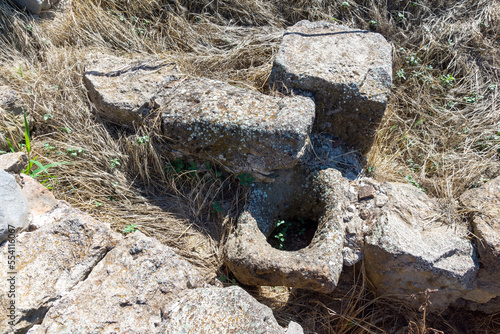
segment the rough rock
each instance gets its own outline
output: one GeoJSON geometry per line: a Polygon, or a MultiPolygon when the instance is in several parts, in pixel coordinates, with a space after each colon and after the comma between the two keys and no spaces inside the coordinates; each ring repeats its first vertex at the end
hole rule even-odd
{"type": "Polygon", "coordinates": [[[18,185],[14,176],[0,169],[0,243],[4,242],[10,233],[18,233],[28,227],[29,223],[29,205],[21,190],[20,186],[18,185]]]}
{"type": "Polygon", "coordinates": [[[25,168],[28,163],[28,158],[26,154],[22,152],[18,152],[14,153],[9,153],[0,155],[0,169],[10,173],[14,173],[18,174],[25,168]]]}
{"type": "Polygon", "coordinates": [[[387,197],[386,202],[382,207],[376,205],[377,199],[366,201],[357,209],[360,213],[366,210],[365,219],[370,227],[365,238],[364,251],[364,261],[368,277],[378,293],[394,295],[410,301],[417,308],[423,303],[424,293],[427,289],[438,290],[431,295],[431,310],[442,310],[459,298],[473,291],[475,287],[479,266],[476,253],[473,246],[467,237],[467,227],[458,223],[454,226],[445,225],[439,218],[439,212],[435,201],[430,199],[426,194],[409,184],[393,183],[384,183],[380,185],[372,182],[381,194],[387,197]],[[416,299],[409,299],[410,295],[416,299]]]}
{"type": "Polygon", "coordinates": [[[225,247],[226,263],[240,282],[249,285],[281,285],[300,288],[305,288],[327,293],[332,291],[336,286],[343,264],[342,252],[344,243],[344,224],[340,212],[346,200],[343,196],[347,191],[347,182],[342,177],[340,172],[334,169],[306,170],[298,165],[295,169],[281,172],[275,183],[255,185],[246,208],[239,218],[235,232],[229,236],[225,247]],[[318,227],[310,243],[307,247],[294,251],[279,250],[271,246],[266,239],[273,231],[279,220],[293,221],[299,218],[318,221],[318,227]]]}
{"type": "Polygon", "coordinates": [[[270,308],[261,304],[244,290],[236,285],[228,288],[213,288],[196,289],[191,291],[164,310],[164,318],[159,333],[239,333],[243,334],[250,333],[298,333],[302,333],[302,329],[298,324],[294,323],[289,327],[290,331],[285,331],[277,322],[270,308]]]}
{"type": "Polygon", "coordinates": [[[185,154],[196,155],[203,159],[214,159],[221,163],[234,173],[248,172],[260,179],[274,170],[292,167],[304,153],[307,139],[313,124],[315,112],[314,102],[310,98],[302,97],[272,97],[250,90],[236,87],[224,82],[202,78],[184,78],[176,69],[175,64],[166,63],[159,60],[141,61],[121,59],[116,57],[101,55],[87,66],[84,77],[90,96],[100,114],[107,119],[119,124],[131,126],[140,124],[158,114],[163,120],[163,131],[173,148],[185,154]]]}
{"type": "MultiPolygon", "coordinates": [[[[481,187],[469,190],[460,197],[460,201],[463,207],[470,213],[473,232],[477,239],[477,245],[479,256],[479,260],[482,265],[479,274],[476,294],[481,296],[482,300],[476,297],[476,302],[485,303],[491,299],[496,297],[500,297],[500,177],[488,182],[481,187]]],[[[500,311],[500,305],[498,301],[487,306],[483,305],[477,308],[487,310],[491,313],[500,311]]],[[[465,299],[471,299],[469,295],[465,299]]]]}
{"type": "MultiPolygon", "coordinates": [[[[12,300],[8,295],[8,277],[15,276],[17,307],[18,314],[13,328],[7,324],[10,320],[5,312],[0,313],[0,326],[2,333],[9,333],[15,330],[23,332],[35,324],[40,323],[48,309],[52,307],[55,302],[72,289],[76,285],[87,277],[92,269],[116,243],[120,236],[113,232],[105,225],[96,222],[87,215],[61,202],[59,207],[52,211],[53,221],[44,225],[39,229],[33,232],[25,232],[18,235],[14,244],[15,248],[16,260],[14,274],[5,270],[0,271],[0,307],[5,310],[12,300]]],[[[10,250],[8,241],[0,247],[0,263],[7,263],[7,257],[10,250]]]]}
{"type": "Polygon", "coordinates": [[[91,100],[95,105],[99,113],[107,120],[118,124],[132,127],[141,125],[144,118],[148,117],[150,112],[149,102],[158,91],[181,78],[181,74],[176,68],[175,64],[166,62],[160,59],[147,59],[123,58],[97,53],[90,56],[86,66],[83,78],[91,100]]]}
{"type": "Polygon", "coordinates": [[[376,129],[386,109],[387,97],[392,84],[392,48],[382,35],[375,33],[324,22],[301,21],[286,30],[274,63],[270,78],[270,86],[286,92],[295,90],[308,91],[314,94],[317,113],[314,131],[327,132],[339,137],[347,143],[363,151],[367,150],[373,141],[376,129]]]}
{"type": "MultiPolygon", "coordinates": [[[[140,333],[156,333],[161,323],[161,308],[168,303],[182,291],[203,284],[203,278],[196,268],[174,253],[173,250],[154,239],[147,237],[139,232],[135,232],[126,238],[100,261],[84,281],[79,284],[56,303],[47,313],[41,325],[33,328],[29,333],[140,333]]],[[[187,319],[183,319],[187,323],[191,323],[187,319]]],[[[194,313],[192,317],[198,316],[194,313]]]]}
{"type": "Polygon", "coordinates": [[[56,4],[60,0],[14,0],[14,1],[20,8],[25,9],[32,13],[36,15],[40,14],[43,10],[47,10],[49,9],[56,4]]]}
{"type": "Polygon", "coordinates": [[[247,89],[239,88],[223,82],[198,78],[184,80],[170,88],[166,87],[154,99],[162,116],[165,133],[171,140],[172,146],[180,151],[197,155],[206,159],[214,158],[236,173],[243,172],[267,175],[273,170],[292,167],[305,152],[306,142],[314,120],[314,103],[310,98],[300,97],[286,97],[280,98],[268,96],[247,89]]]}
{"type": "Polygon", "coordinates": [[[17,93],[8,87],[6,86],[0,86],[0,150],[6,151],[10,151],[10,149],[7,140],[9,140],[12,145],[19,142],[24,136],[24,130],[23,109],[21,101],[17,93]]]}
{"type": "Polygon", "coordinates": [[[24,174],[21,174],[20,176],[22,191],[29,204],[30,208],[32,214],[38,216],[49,212],[53,210],[58,204],[58,202],[55,198],[51,191],[42,185],[37,181],[31,177],[24,174]]]}

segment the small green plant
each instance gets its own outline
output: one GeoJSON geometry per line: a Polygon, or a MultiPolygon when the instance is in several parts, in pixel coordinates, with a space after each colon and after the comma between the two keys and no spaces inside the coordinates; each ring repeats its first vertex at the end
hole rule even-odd
{"type": "Polygon", "coordinates": [[[449,86],[453,85],[453,84],[456,79],[450,74],[446,74],[448,75],[443,75],[440,77],[442,85],[445,86],[449,86]]]}
{"type": "Polygon", "coordinates": [[[97,201],[95,201],[94,204],[96,208],[98,208],[104,205],[102,204],[104,203],[97,201]]]}
{"type": "Polygon", "coordinates": [[[255,180],[256,179],[249,174],[247,173],[242,173],[236,176],[242,186],[251,185],[255,180]]]}
{"type": "Polygon", "coordinates": [[[79,148],[70,148],[66,150],[66,155],[76,157],[84,154],[87,152],[85,149],[79,148]]]}
{"type": "Polygon", "coordinates": [[[396,72],[396,77],[402,79],[406,80],[405,72],[403,68],[402,68],[396,72]]]}
{"type": "Polygon", "coordinates": [[[129,224],[124,228],[122,232],[123,234],[127,234],[132,233],[138,231],[138,225],[136,224],[129,224]]]}
{"type": "Polygon", "coordinates": [[[119,158],[113,158],[115,159],[111,159],[109,160],[110,164],[111,169],[112,168],[116,168],[122,165],[121,164],[118,159],[119,158]]]}
{"type": "Polygon", "coordinates": [[[369,23],[370,27],[375,28],[377,27],[378,23],[378,22],[374,20],[370,20],[369,23]]]}
{"type": "Polygon", "coordinates": [[[471,96],[468,96],[464,97],[464,100],[469,103],[475,103],[483,97],[474,92],[471,96]]]}
{"type": "Polygon", "coordinates": [[[349,8],[350,6],[350,5],[347,1],[343,1],[345,2],[342,2],[341,6],[344,8],[349,8]]]}
{"type": "Polygon", "coordinates": [[[149,136],[140,136],[138,137],[137,138],[137,144],[145,144],[149,142],[150,141],[149,136]]]}
{"type": "Polygon", "coordinates": [[[496,84],[489,84],[488,87],[489,90],[494,91],[497,86],[496,84]]]}
{"type": "Polygon", "coordinates": [[[212,208],[212,213],[222,213],[223,211],[223,209],[219,201],[217,201],[213,203],[212,208]]]}
{"type": "Polygon", "coordinates": [[[53,115],[49,113],[45,114],[44,114],[43,118],[46,122],[47,121],[51,119],[53,119],[53,115]]]}
{"type": "Polygon", "coordinates": [[[61,127],[61,131],[66,133],[69,134],[73,131],[68,127],[61,127]]]}
{"type": "Polygon", "coordinates": [[[406,175],[405,178],[405,180],[409,183],[413,185],[423,192],[425,193],[425,189],[421,187],[419,183],[410,175],[406,175]]]}

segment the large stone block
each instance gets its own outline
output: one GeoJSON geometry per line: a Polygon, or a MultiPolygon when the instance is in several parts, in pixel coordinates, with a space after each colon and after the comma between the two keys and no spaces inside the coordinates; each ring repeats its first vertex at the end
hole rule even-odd
{"type": "Polygon", "coordinates": [[[162,319],[161,315],[163,306],[177,297],[183,290],[195,287],[203,282],[203,278],[199,271],[184,259],[174,253],[172,249],[151,238],[147,237],[140,232],[135,232],[127,237],[105,256],[93,269],[86,279],[68,293],[56,304],[48,312],[41,325],[33,328],[29,333],[145,333],[157,333],[162,319]]]}
{"type": "Polygon", "coordinates": [[[18,233],[28,227],[29,223],[29,204],[16,180],[14,176],[0,169],[0,244],[6,240],[9,234],[18,233]]]}
{"type": "MultiPolygon", "coordinates": [[[[291,170],[283,171],[273,184],[258,184],[252,191],[248,205],[239,218],[236,230],[229,237],[225,247],[226,263],[239,281],[247,285],[286,286],[310,289],[326,293],[333,291],[337,284],[343,266],[344,227],[341,209],[347,200],[344,196],[347,191],[347,183],[338,170],[326,169],[309,171],[298,166],[291,170]],[[313,235],[309,245],[301,249],[290,251],[273,248],[267,239],[276,227],[279,221],[295,222],[300,219],[317,222],[318,226],[313,235]]],[[[294,238],[288,234],[285,238],[294,238]]]]}
{"type": "Polygon", "coordinates": [[[331,133],[364,152],[372,145],[376,130],[386,109],[388,95],[392,82],[392,48],[382,35],[371,32],[323,22],[300,21],[285,31],[282,43],[276,56],[270,78],[270,86],[283,91],[303,90],[313,93],[315,98],[317,114],[315,125],[315,131],[331,133]]]}
{"type": "Polygon", "coordinates": [[[291,323],[286,330],[279,326],[270,308],[261,304],[244,290],[236,285],[228,288],[202,288],[189,291],[186,295],[164,309],[164,320],[159,332],[163,334],[176,333],[249,333],[299,334],[303,333],[302,328],[297,323],[291,323]]]}
{"type": "Polygon", "coordinates": [[[17,317],[13,319],[7,317],[7,312],[0,312],[0,333],[24,332],[34,325],[41,322],[48,310],[64,295],[80,282],[84,280],[93,268],[116,243],[120,236],[111,231],[109,227],[95,221],[88,216],[79,211],[61,203],[60,207],[52,211],[53,221],[44,225],[34,232],[25,232],[18,235],[14,243],[6,242],[0,248],[0,263],[7,264],[8,256],[15,254],[16,261],[12,269],[0,271],[0,308],[6,311],[12,300],[16,302],[17,317]],[[10,283],[6,279],[14,277],[15,294],[13,298],[8,295],[10,283]],[[8,324],[12,319],[14,326],[8,324]]]}
{"type": "Polygon", "coordinates": [[[398,183],[384,183],[380,185],[375,184],[385,198],[380,207],[376,206],[376,199],[367,201],[368,208],[362,217],[369,222],[371,229],[365,237],[364,256],[367,275],[379,294],[389,294],[411,302],[418,308],[425,300],[426,289],[438,290],[430,295],[431,302],[430,311],[441,310],[475,290],[479,266],[477,255],[472,244],[468,239],[467,227],[463,225],[448,226],[439,219],[440,215],[436,203],[420,190],[411,185],[398,183]],[[411,296],[417,297],[411,300],[411,296]]]}
{"type": "Polygon", "coordinates": [[[206,159],[214,159],[226,166],[235,173],[242,172],[267,175],[273,170],[293,167],[305,151],[308,136],[311,130],[314,118],[314,103],[310,98],[300,97],[286,97],[280,98],[268,96],[251,90],[236,87],[224,82],[200,78],[183,80],[169,88],[163,89],[154,99],[163,118],[165,135],[169,137],[173,147],[186,153],[194,154],[206,159]]]}
{"type": "Polygon", "coordinates": [[[103,117],[116,123],[131,126],[143,124],[144,119],[162,116],[164,134],[173,148],[188,155],[194,155],[204,159],[216,160],[235,173],[246,172],[260,178],[274,170],[292,167],[304,153],[308,136],[312,128],[315,112],[314,102],[310,98],[302,97],[272,97],[250,90],[241,88],[219,81],[202,78],[186,78],[175,69],[175,65],[157,60],[145,60],[141,61],[101,55],[96,58],[95,54],[86,69],[84,77],[90,96],[98,111],[103,117]]]}

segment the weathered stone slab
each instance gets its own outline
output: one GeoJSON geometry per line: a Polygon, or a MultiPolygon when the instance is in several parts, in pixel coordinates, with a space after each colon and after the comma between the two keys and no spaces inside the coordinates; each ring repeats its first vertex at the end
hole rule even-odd
{"type": "MultiPolygon", "coordinates": [[[[85,280],[74,288],[52,307],[45,317],[41,325],[32,329],[29,333],[131,333],[157,333],[162,320],[161,315],[161,308],[175,298],[181,291],[198,286],[203,283],[203,278],[199,271],[185,260],[175,254],[173,250],[154,239],[150,238],[139,232],[135,232],[126,238],[99,262],[85,280]]],[[[187,319],[183,319],[187,323],[191,322],[187,319]]]]}
{"type": "Polygon", "coordinates": [[[363,151],[368,149],[373,141],[376,129],[386,109],[387,98],[392,82],[392,48],[382,35],[375,33],[324,22],[301,21],[286,30],[275,60],[270,78],[270,86],[283,91],[300,90],[312,92],[315,97],[317,114],[314,131],[328,132],[341,138],[345,142],[363,151]]]}
{"type": "Polygon", "coordinates": [[[239,88],[223,82],[200,78],[184,80],[162,90],[154,99],[162,116],[165,133],[171,140],[172,146],[176,149],[208,159],[214,158],[236,173],[243,172],[268,175],[272,170],[292,167],[304,153],[308,136],[311,130],[314,117],[314,104],[311,99],[303,97],[288,97],[280,98],[268,96],[247,89],[239,88]]]}
{"type": "Polygon", "coordinates": [[[310,98],[300,97],[273,97],[218,81],[204,78],[184,78],[176,69],[174,64],[165,64],[158,60],[139,61],[101,55],[89,63],[84,74],[84,79],[91,99],[102,116],[116,123],[130,126],[139,125],[154,112],[162,117],[164,134],[173,148],[185,154],[198,156],[203,159],[216,160],[235,173],[245,172],[253,174],[257,179],[264,179],[272,170],[292,167],[304,153],[308,136],[312,128],[315,114],[315,104],[310,98]]]}
{"type": "MultiPolygon", "coordinates": [[[[477,246],[479,254],[479,259],[482,265],[480,270],[477,287],[482,293],[482,300],[475,301],[485,303],[491,298],[500,297],[500,177],[488,182],[481,187],[469,190],[460,197],[460,201],[462,205],[470,214],[473,231],[474,235],[478,238],[477,242],[477,246]]],[[[489,306],[479,306],[479,308],[487,309],[490,313],[500,311],[500,305],[497,301],[496,303],[490,303],[489,306]]]]}
{"type": "Polygon", "coordinates": [[[17,144],[20,140],[24,138],[24,131],[23,108],[22,103],[19,97],[18,93],[6,86],[0,86],[0,150],[10,152],[10,148],[7,139],[13,145],[17,144]]]}
{"type": "Polygon", "coordinates": [[[0,169],[10,173],[19,173],[25,168],[28,163],[28,158],[26,154],[22,152],[17,152],[15,153],[9,153],[0,155],[0,169]]]}
{"type": "Polygon", "coordinates": [[[8,234],[13,232],[18,233],[28,227],[29,223],[29,205],[21,190],[20,186],[18,185],[14,176],[0,169],[0,244],[6,240],[8,236],[8,234]]]}
{"type": "Polygon", "coordinates": [[[303,333],[301,327],[294,322],[290,327],[291,331],[285,331],[277,322],[270,308],[260,303],[241,288],[236,286],[225,288],[208,288],[191,290],[184,296],[167,307],[164,312],[164,318],[159,333],[169,334],[174,333],[239,333],[243,334],[252,333],[297,333],[303,333]]]}
{"type": "Polygon", "coordinates": [[[274,183],[256,185],[252,191],[249,203],[239,219],[235,232],[229,236],[225,249],[226,263],[240,282],[249,285],[287,286],[310,289],[326,293],[331,292],[336,286],[343,266],[344,226],[340,210],[344,206],[347,183],[339,171],[332,169],[308,171],[297,166],[294,170],[282,171],[274,183]],[[298,218],[318,221],[318,227],[310,243],[307,247],[294,251],[286,251],[273,248],[266,239],[273,231],[279,220],[292,221],[298,218]]]}
{"type": "Polygon", "coordinates": [[[47,10],[51,8],[60,1],[58,0],[14,0],[14,1],[20,8],[25,9],[32,13],[36,15],[40,14],[43,10],[47,10]]]}
{"type": "Polygon", "coordinates": [[[411,301],[417,309],[423,302],[423,292],[428,289],[437,289],[430,297],[432,304],[428,310],[442,310],[455,301],[473,291],[475,287],[479,266],[473,245],[467,238],[467,227],[462,225],[448,226],[439,221],[439,214],[434,202],[424,193],[412,185],[397,183],[382,183],[378,188],[387,198],[380,207],[374,199],[365,203],[367,213],[362,216],[373,226],[365,238],[364,253],[365,266],[368,276],[378,293],[391,295],[411,301]],[[409,299],[412,294],[417,299],[409,299]]]}
{"type": "MultiPolygon", "coordinates": [[[[111,231],[109,227],[95,221],[81,212],[68,206],[63,205],[52,212],[55,219],[33,232],[25,232],[18,235],[15,244],[16,263],[14,269],[17,273],[13,274],[6,270],[0,270],[0,309],[6,309],[12,299],[8,295],[9,288],[7,278],[15,275],[15,295],[17,314],[13,328],[8,323],[7,312],[0,312],[0,326],[2,333],[10,333],[15,330],[24,332],[35,324],[40,323],[48,309],[52,307],[57,300],[67,293],[78,283],[84,280],[93,268],[116,243],[120,236],[111,231]]],[[[0,248],[0,263],[7,264],[10,249],[7,241],[0,248]]]]}
{"type": "Polygon", "coordinates": [[[166,62],[160,59],[152,59],[122,58],[100,53],[89,55],[89,61],[85,68],[83,80],[88,90],[90,99],[95,105],[100,115],[112,122],[130,127],[139,126],[150,113],[149,102],[163,86],[168,86],[171,82],[179,80],[181,75],[174,64],[166,62]]]}

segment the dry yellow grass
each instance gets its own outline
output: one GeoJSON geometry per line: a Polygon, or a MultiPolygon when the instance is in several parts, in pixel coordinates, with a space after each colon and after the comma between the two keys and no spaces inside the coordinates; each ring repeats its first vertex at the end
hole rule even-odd
{"type": "MultiPolygon", "coordinates": [[[[379,129],[375,143],[367,157],[367,173],[381,180],[405,180],[421,187],[429,194],[450,203],[466,190],[500,174],[500,112],[498,107],[500,52],[500,4],[490,0],[288,0],[161,0],[139,1],[113,0],[74,0],[67,10],[47,19],[38,19],[16,10],[8,0],[0,3],[0,84],[6,84],[20,92],[28,112],[36,121],[33,137],[34,154],[41,162],[71,161],[72,165],[59,165],[50,171],[57,177],[46,182],[57,196],[109,223],[119,231],[129,224],[137,224],[142,231],[161,240],[210,273],[221,269],[221,245],[244,202],[245,190],[229,175],[218,175],[214,168],[195,173],[186,169],[179,172],[165,172],[165,166],[175,158],[165,149],[164,140],[151,129],[142,128],[133,133],[107,125],[95,116],[81,79],[85,56],[95,50],[114,54],[151,54],[176,62],[187,74],[219,79],[268,93],[267,81],[284,28],[302,19],[323,20],[380,32],[393,44],[394,85],[386,115],[379,129]],[[140,144],[138,138],[147,135],[151,141],[140,144]],[[216,202],[223,208],[223,215],[213,208],[216,202]]],[[[423,333],[422,314],[389,299],[375,299],[365,288],[368,283],[357,272],[345,277],[353,281],[333,295],[321,295],[309,292],[289,290],[285,302],[265,290],[249,289],[260,299],[272,306],[279,321],[297,320],[309,333],[423,333]]],[[[427,317],[428,326],[450,333],[492,333],[500,331],[499,315],[487,317],[466,312],[427,317]]]]}

